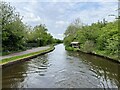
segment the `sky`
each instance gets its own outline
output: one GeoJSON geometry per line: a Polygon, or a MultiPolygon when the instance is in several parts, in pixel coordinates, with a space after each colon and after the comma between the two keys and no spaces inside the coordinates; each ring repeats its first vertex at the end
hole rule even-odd
{"type": "Polygon", "coordinates": [[[113,14],[117,15],[118,13],[117,8],[118,10],[118,4],[117,0],[58,0],[60,1],[56,0],[20,0],[5,0],[3,1],[10,2],[11,5],[15,7],[17,12],[19,12],[22,17],[23,15],[23,22],[34,27],[35,26],[41,24],[45,24],[47,28],[49,33],[55,37],[55,38],[62,39],[64,38],[64,35],[63,35],[69,24],[75,20],[76,18],[80,18],[81,22],[85,24],[85,25],[87,24],[91,25],[90,24],[99,21],[97,20],[102,20],[104,17],[107,21],[111,21],[115,20],[115,17],[111,16],[108,15],[113,14]]]}

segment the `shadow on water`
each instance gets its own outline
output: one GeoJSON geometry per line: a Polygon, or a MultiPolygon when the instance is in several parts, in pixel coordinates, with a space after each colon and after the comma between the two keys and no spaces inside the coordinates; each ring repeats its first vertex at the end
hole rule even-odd
{"type": "Polygon", "coordinates": [[[30,60],[19,64],[13,65],[9,67],[3,69],[2,78],[3,83],[2,81],[3,88],[22,88],[20,87],[27,88],[53,88],[51,87],[60,88],[104,88],[116,88],[120,87],[120,74],[118,70],[119,70],[120,65],[116,63],[114,63],[108,60],[104,59],[100,57],[90,55],[78,52],[71,52],[65,51],[64,45],[62,44],[59,45],[55,46],[55,50],[54,51],[49,53],[30,60]]]}
{"type": "Polygon", "coordinates": [[[120,87],[120,73],[119,68],[120,70],[120,64],[114,63],[108,60],[107,59],[92,55],[87,54],[80,52],[73,52],[75,53],[71,52],[66,53],[70,56],[72,56],[80,58],[80,60],[87,65],[88,65],[90,71],[94,73],[95,74],[97,75],[92,75],[95,77],[99,79],[100,81],[100,85],[101,83],[102,87],[106,87],[106,88],[116,85],[114,86],[120,87]]]}
{"type": "Polygon", "coordinates": [[[2,87],[5,88],[3,87],[8,88],[18,88],[25,87],[23,88],[28,87],[29,87],[29,78],[30,79],[34,81],[34,77],[30,77],[33,76],[35,76],[37,74],[40,76],[44,76],[44,72],[45,73],[47,68],[49,67],[48,61],[47,59],[43,59],[47,57],[47,55],[43,55],[40,57],[38,57],[25,62],[23,62],[19,64],[13,65],[9,67],[3,69],[2,76],[2,87]],[[27,80],[28,82],[28,84],[27,82],[26,84],[27,80]]]}

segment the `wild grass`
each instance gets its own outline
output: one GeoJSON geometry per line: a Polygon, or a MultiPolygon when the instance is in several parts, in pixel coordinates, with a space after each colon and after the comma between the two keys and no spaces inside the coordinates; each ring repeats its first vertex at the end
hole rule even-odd
{"type": "Polygon", "coordinates": [[[51,47],[45,50],[40,51],[31,53],[18,56],[15,56],[10,58],[2,59],[2,62],[1,60],[0,64],[4,64],[15,61],[20,60],[22,59],[31,57],[37,55],[41,54],[45,52],[48,52],[54,49],[54,46],[51,46],[51,47]]]}

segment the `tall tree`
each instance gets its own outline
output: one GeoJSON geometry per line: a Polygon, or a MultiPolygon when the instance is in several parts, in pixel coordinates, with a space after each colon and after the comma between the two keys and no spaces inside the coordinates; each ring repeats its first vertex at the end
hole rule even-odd
{"type": "Polygon", "coordinates": [[[12,51],[10,50],[15,50],[21,48],[22,48],[23,41],[24,35],[23,37],[24,33],[23,35],[25,28],[21,18],[20,17],[19,13],[15,12],[15,8],[11,6],[9,6],[11,5],[5,2],[1,2],[0,5],[1,6],[0,9],[2,16],[0,20],[2,25],[2,45],[3,51],[5,50],[12,51]]]}

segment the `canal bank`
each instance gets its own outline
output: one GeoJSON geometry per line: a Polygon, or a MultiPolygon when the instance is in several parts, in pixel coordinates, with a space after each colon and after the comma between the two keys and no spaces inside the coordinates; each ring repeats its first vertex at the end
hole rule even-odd
{"type": "Polygon", "coordinates": [[[68,48],[64,48],[69,51],[73,51],[82,52],[83,53],[92,55],[104,58],[107,60],[109,60],[113,62],[118,63],[120,64],[119,56],[119,54],[117,59],[115,58],[113,58],[109,56],[101,54],[94,52],[89,52],[76,48],[70,47],[66,47],[68,48]]]}
{"type": "Polygon", "coordinates": [[[5,88],[99,88],[102,90],[104,90],[114,88],[118,89],[120,85],[120,79],[119,74],[120,76],[119,70],[120,64],[111,62],[111,61],[105,59],[97,56],[92,55],[79,52],[67,51],[65,49],[63,44],[60,44],[55,46],[55,50],[49,53],[42,55],[39,56],[28,61],[17,64],[11,65],[10,67],[4,68],[2,70],[2,87],[5,88]]]}
{"type": "MultiPolygon", "coordinates": [[[[97,56],[104,58],[113,62],[118,63],[120,64],[120,60],[112,58],[112,57],[107,56],[95,53],[91,52],[92,53],[88,53],[84,52],[84,53],[97,56]]],[[[82,51],[81,50],[81,52],[82,52],[82,51]]]]}
{"type": "Polygon", "coordinates": [[[27,52],[24,54],[25,53],[18,55],[8,58],[2,59],[0,63],[0,64],[3,68],[11,65],[14,64],[18,63],[29,60],[30,59],[37,57],[37,56],[45,54],[50,52],[54,50],[56,48],[52,45],[49,46],[49,47],[41,49],[42,50],[37,49],[39,50],[34,50],[38,48],[33,49],[32,51],[27,53],[27,52]]]}

